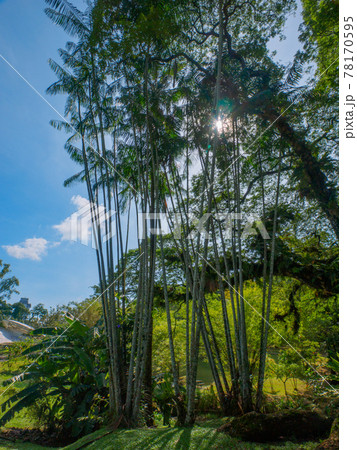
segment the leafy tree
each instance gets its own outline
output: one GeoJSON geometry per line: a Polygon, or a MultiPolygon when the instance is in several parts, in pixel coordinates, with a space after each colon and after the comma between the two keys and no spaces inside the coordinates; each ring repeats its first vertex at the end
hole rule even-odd
{"type": "Polygon", "coordinates": [[[16,294],[20,293],[16,289],[17,286],[19,286],[19,280],[14,276],[8,277],[7,275],[11,272],[10,268],[10,264],[7,264],[0,260],[0,300],[3,301],[10,299],[11,295],[15,293],[16,294]]]}
{"type": "Polygon", "coordinates": [[[27,320],[30,314],[30,311],[26,306],[19,302],[17,302],[12,305],[12,309],[11,316],[14,320],[18,321],[23,322],[27,320]]]}
{"type": "Polygon", "coordinates": [[[305,53],[304,57],[317,63],[317,67],[316,74],[318,78],[318,85],[321,90],[331,88],[338,91],[338,60],[336,57],[336,49],[338,48],[339,28],[339,0],[324,0],[317,3],[311,0],[302,0],[304,23],[300,26],[301,34],[300,38],[304,44],[305,53]],[[328,70],[331,66],[332,70],[328,70]]]}
{"type": "MultiPolygon", "coordinates": [[[[291,338],[296,340],[303,321],[297,297],[304,290],[314,290],[326,299],[336,294],[337,241],[338,235],[337,126],[336,89],[329,83],[318,85],[315,80],[304,86],[309,64],[317,55],[307,47],[321,35],[308,20],[314,11],[305,1],[306,49],[285,66],[276,62],[268,47],[270,38],[282,36],[285,19],[297,7],[294,1],[260,1],[237,3],[225,0],[119,2],[112,0],[99,0],[82,12],[66,0],[46,0],[49,5],[45,13],[75,39],[59,51],[62,63],[49,62],[58,79],[48,90],[48,94],[66,94],[65,114],[68,121],[53,121],[52,125],[71,134],[64,148],[81,169],[64,183],[85,182],[90,203],[99,279],[98,291],[101,301],[109,361],[110,411],[115,424],[138,425],[142,404],[146,423],[152,425],[152,384],[153,362],[171,369],[177,405],[180,397],[179,370],[183,353],[178,347],[175,326],[182,327],[187,397],[179,421],[191,426],[194,421],[198,363],[203,349],[211,370],[221,407],[227,413],[261,409],[266,357],[272,345],[283,345],[269,330],[270,321],[276,322],[279,330],[291,325],[291,338]],[[135,214],[138,228],[140,213],[165,213],[169,232],[164,238],[146,229],[138,239],[137,250],[128,251],[129,221],[124,221],[123,214],[135,214]],[[261,239],[259,235],[246,239],[244,214],[258,213],[266,226],[270,239],[261,239]],[[153,354],[156,328],[165,339],[168,364],[153,354]],[[250,293],[249,279],[257,283],[258,300],[253,302],[261,317],[254,317],[244,300],[250,293]],[[188,238],[194,228],[189,216],[192,212],[196,217],[209,216],[200,233],[188,238]],[[98,221],[103,207],[116,210],[114,221],[98,221]],[[230,236],[225,235],[226,213],[236,214],[230,236]],[[176,322],[174,302],[182,305],[185,314],[176,322]],[[176,216],[180,216],[182,233],[178,236],[173,233],[176,216]],[[196,162],[201,172],[193,176],[192,159],[196,162]],[[276,300],[276,290],[282,294],[281,306],[276,300]],[[255,405],[253,401],[256,376],[258,380],[255,405]],[[165,305],[165,311],[155,312],[156,305],[165,305]],[[209,232],[211,240],[203,238],[209,232]]],[[[329,12],[328,23],[336,21],[336,11],[323,1],[318,15],[329,12]]],[[[150,217],[150,227],[162,228],[161,219],[150,217]]],[[[319,55],[324,53],[325,42],[318,42],[319,55]]]]}
{"type": "Polygon", "coordinates": [[[38,327],[42,325],[43,326],[45,321],[48,316],[48,310],[45,308],[43,303],[40,303],[36,305],[30,310],[30,314],[29,321],[32,326],[38,327]]]}
{"type": "Polygon", "coordinates": [[[8,304],[5,300],[0,299],[0,319],[4,319],[8,318],[9,315],[10,317],[12,310],[12,305],[8,304]]]}

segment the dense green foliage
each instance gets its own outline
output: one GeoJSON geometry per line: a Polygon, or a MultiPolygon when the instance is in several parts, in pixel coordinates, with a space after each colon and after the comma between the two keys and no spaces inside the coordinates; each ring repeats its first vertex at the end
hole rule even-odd
{"type": "Polygon", "coordinates": [[[0,425],[6,424],[18,412],[24,408],[32,407],[39,424],[44,425],[52,433],[55,429],[60,434],[69,432],[73,436],[89,432],[101,423],[107,404],[107,386],[105,366],[106,357],[101,338],[93,336],[93,330],[73,319],[67,317],[67,329],[55,328],[39,328],[32,332],[32,336],[41,336],[40,340],[29,345],[21,352],[21,356],[28,356],[30,364],[22,374],[5,382],[5,386],[19,380],[28,380],[26,387],[4,401],[1,406],[3,414],[0,420],[0,425]]]}
{"type": "Polygon", "coordinates": [[[2,260],[0,260],[0,319],[5,318],[11,314],[13,310],[12,306],[8,304],[6,300],[9,300],[12,294],[17,294],[18,292],[16,288],[19,286],[19,280],[14,276],[7,276],[11,272],[9,264],[4,264],[2,260]]]}

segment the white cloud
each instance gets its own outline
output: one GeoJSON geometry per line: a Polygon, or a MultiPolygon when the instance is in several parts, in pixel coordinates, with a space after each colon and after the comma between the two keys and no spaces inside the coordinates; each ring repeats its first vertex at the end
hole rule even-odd
{"type": "Polygon", "coordinates": [[[58,243],[51,244],[50,242],[43,238],[30,238],[19,244],[15,245],[7,245],[2,247],[7,251],[8,255],[18,259],[29,259],[37,261],[40,261],[42,257],[46,255],[49,247],[58,245],[58,243]]]}
{"type": "Polygon", "coordinates": [[[71,228],[72,230],[71,222],[72,224],[71,218],[73,216],[71,216],[69,217],[68,217],[58,225],[54,225],[53,228],[58,231],[61,235],[61,240],[71,240],[71,228]]]}
{"type": "MultiPolygon", "coordinates": [[[[79,242],[85,245],[90,245],[92,240],[92,245],[96,245],[93,241],[92,231],[91,204],[89,200],[79,195],[71,197],[71,203],[76,206],[77,210],[59,224],[52,227],[61,234],[61,241],[74,241],[79,242]]],[[[98,220],[100,224],[109,219],[115,214],[115,211],[106,212],[104,205],[100,205],[94,209],[98,215],[98,220]]]]}
{"type": "Polygon", "coordinates": [[[77,240],[77,235],[80,234],[79,238],[89,235],[90,229],[90,221],[81,220],[80,224],[81,228],[77,234],[77,224],[79,217],[90,217],[90,202],[86,199],[80,195],[76,195],[71,198],[71,203],[77,207],[77,211],[57,225],[54,225],[53,228],[58,231],[61,235],[61,241],[70,240],[77,240]]]}
{"type": "MultiPolygon", "coordinates": [[[[76,206],[76,210],[72,215],[68,217],[59,224],[52,227],[59,232],[61,236],[61,241],[66,241],[70,240],[75,241],[80,241],[81,243],[88,244],[88,241],[91,234],[91,223],[90,202],[85,198],[79,195],[71,197],[71,203],[76,206]]],[[[32,238],[16,245],[7,245],[3,246],[9,255],[18,259],[25,259],[25,258],[37,261],[40,261],[42,257],[46,255],[48,249],[60,245],[60,242],[50,242],[43,238],[32,238]]],[[[99,207],[99,214],[104,214],[104,208],[101,204],[99,207]]]]}
{"type": "MultiPolygon", "coordinates": [[[[77,207],[77,210],[59,224],[52,227],[61,234],[61,241],[78,241],[86,245],[88,245],[91,234],[91,219],[90,204],[89,200],[79,195],[71,197],[71,203],[77,207]]],[[[99,206],[99,214],[104,213],[104,206],[99,206]]]]}
{"type": "Polygon", "coordinates": [[[79,195],[76,195],[71,198],[71,203],[78,207],[76,208],[79,210],[82,208],[88,208],[89,211],[89,207],[90,203],[89,200],[79,195]]]}

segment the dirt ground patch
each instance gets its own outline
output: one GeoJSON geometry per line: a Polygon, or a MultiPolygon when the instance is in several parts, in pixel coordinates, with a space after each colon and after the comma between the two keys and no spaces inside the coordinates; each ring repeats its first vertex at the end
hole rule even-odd
{"type": "Polygon", "coordinates": [[[52,447],[62,447],[70,444],[76,440],[76,439],[66,437],[62,436],[62,437],[55,433],[50,434],[38,429],[27,429],[13,428],[9,428],[0,432],[0,438],[13,442],[15,442],[19,440],[23,442],[27,442],[39,445],[47,446],[52,447]]]}

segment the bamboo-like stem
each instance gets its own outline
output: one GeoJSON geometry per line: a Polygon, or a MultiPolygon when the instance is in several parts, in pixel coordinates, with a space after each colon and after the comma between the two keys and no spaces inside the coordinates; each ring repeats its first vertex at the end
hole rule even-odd
{"type": "Polygon", "coordinates": [[[281,172],[281,147],[279,150],[279,164],[275,200],[273,224],[270,258],[269,273],[268,295],[266,301],[266,311],[263,330],[262,328],[262,337],[260,353],[260,359],[258,379],[257,402],[256,406],[258,410],[261,408],[265,372],[267,349],[268,336],[270,325],[269,327],[273,280],[274,270],[275,248],[277,221],[277,217],[279,201],[281,172]]]}

